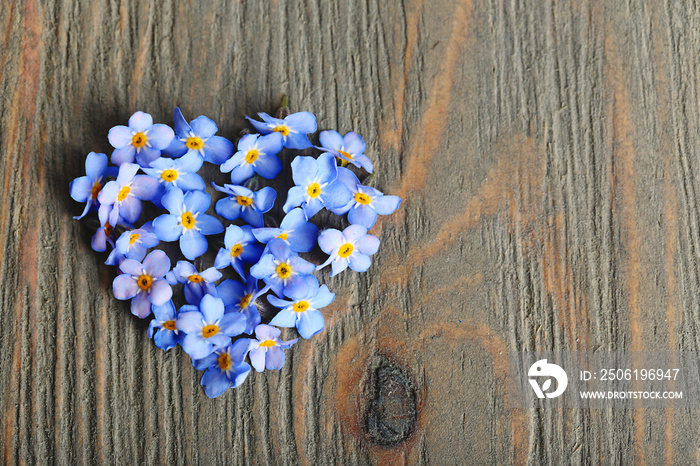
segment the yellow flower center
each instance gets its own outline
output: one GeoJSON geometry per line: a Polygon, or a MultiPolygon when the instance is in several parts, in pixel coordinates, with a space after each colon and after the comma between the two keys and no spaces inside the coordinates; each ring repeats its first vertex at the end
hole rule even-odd
{"type": "Polygon", "coordinates": [[[177,330],[176,326],[175,324],[176,320],[170,320],[165,322],[164,322],[162,326],[167,330],[173,331],[177,330]]]}
{"type": "Polygon", "coordinates": [[[108,223],[110,222],[106,222],[103,228],[106,235],[109,236],[113,231],[113,227],[108,223]]]}
{"type": "Polygon", "coordinates": [[[251,149],[246,153],[245,160],[248,164],[250,164],[254,163],[257,159],[259,155],[258,151],[254,149],[251,149]]]}
{"type": "Polygon", "coordinates": [[[192,229],[195,225],[195,219],[193,215],[189,212],[186,212],[181,215],[181,225],[188,229],[192,229]]]}
{"type": "Polygon", "coordinates": [[[175,181],[178,177],[178,172],[175,170],[171,169],[167,169],[162,172],[161,177],[164,181],[169,182],[175,181]]]}
{"type": "Polygon", "coordinates": [[[199,283],[205,280],[198,274],[193,274],[189,276],[188,275],[188,280],[193,283],[199,283]]]}
{"type": "Polygon", "coordinates": [[[277,125],[279,126],[275,126],[273,129],[274,132],[278,132],[284,137],[288,136],[290,132],[289,128],[287,126],[281,125],[277,125]]]}
{"type": "Polygon", "coordinates": [[[231,246],[230,253],[231,257],[238,257],[243,251],[243,246],[240,244],[235,244],[232,248],[231,246]]]}
{"type": "Polygon", "coordinates": [[[240,304],[240,308],[243,309],[247,308],[250,304],[252,297],[252,295],[250,294],[246,294],[241,300],[240,304]]]}
{"type": "Polygon", "coordinates": [[[130,190],[129,186],[123,186],[118,193],[117,198],[118,201],[123,201],[126,199],[130,192],[130,190]]]}
{"type": "Polygon", "coordinates": [[[221,370],[223,371],[227,371],[231,366],[231,360],[230,356],[226,353],[221,353],[218,359],[218,363],[221,370]]]}
{"type": "Polygon", "coordinates": [[[319,184],[317,183],[312,183],[307,186],[307,193],[311,198],[315,198],[319,196],[321,193],[321,188],[319,184]]]}
{"type": "Polygon", "coordinates": [[[133,245],[138,239],[140,235],[135,233],[130,234],[129,245],[133,245]]]}
{"type": "Polygon", "coordinates": [[[202,334],[204,338],[209,338],[219,333],[219,328],[216,324],[212,324],[205,326],[202,330],[202,334]]]}
{"type": "Polygon", "coordinates": [[[353,158],[353,156],[347,152],[341,150],[339,151],[338,151],[342,156],[348,159],[352,160],[353,158]]]}
{"type": "Polygon", "coordinates": [[[354,248],[352,244],[348,243],[345,243],[339,248],[338,255],[343,258],[346,258],[352,254],[354,248]]]}
{"type": "Polygon", "coordinates": [[[357,203],[364,205],[368,205],[372,202],[369,196],[363,193],[355,193],[354,198],[357,203]]]}
{"type": "Polygon", "coordinates": [[[139,287],[143,290],[147,290],[151,287],[153,282],[153,278],[150,276],[145,274],[140,276],[137,279],[137,283],[139,287]]]}
{"type": "Polygon", "coordinates": [[[286,263],[282,263],[277,266],[276,271],[280,279],[285,279],[290,277],[292,272],[292,270],[290,266],[286,263]]]}
{"type": "Polygon", "coordinates": [[[305,312],[309,307],[309,303],[306,301],[299,301],[293,304],[293,311],[298,313],[305,312]]]}
{"type": "Polygon", "coordinates": [[[92,187],[91,192],[91,197],[92,199],[96,199],[98,195],[102,188],[102,186],[99,182],[95,182],[92,187]]]}
{"type": "Polygon", "coordinates": [[[197,150],[202,149],[204,145],[204,141],[201,138],[194,136],[187,138],[186,144],[187,148],[197,150]]]}
{"type": "Polygon", "coordinates": [[[276,342],[273,340],[265,340],[258,345],[261,347],[272,347],[276,345],[276,342]]]}
{"type": "Polygon", "coordinates": [[[277,236],[275,237],[284,241],[286,241],[288,238],[288,234],[287,232],[283,232],[277,236]]]}
{"type": "Polygon", "coordinates": [[[143,132],[139,132],[135,134],[134,134],[132,138],[132,145],[137,148],[140,148],[146,145],[147,141],[147,137],[143,132]]]}
{"type": "Polygon", "coordinates": [[[246,207],[252,205],[253,201],[250,197],[242,196],[237,196],[236,198],[239,205],[246,207]]]}

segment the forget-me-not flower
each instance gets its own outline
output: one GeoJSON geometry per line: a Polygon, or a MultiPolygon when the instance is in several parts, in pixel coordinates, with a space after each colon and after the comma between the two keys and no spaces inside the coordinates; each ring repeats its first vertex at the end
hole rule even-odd
{"type": "Polygon", "coordinates": [[[241,278],[245,278],[243,263],[254,264],[259,260],[263,250],[263,246],[257,242],[252,232],[252,227],[249,225],[240,226],[234,225],[229,225],[226,229],[224,240],[224,248],[220,248],[215,259],[214,265],[217,269],[221,269],[231,265],[241,278]]]}
{"type": "Polygon", "coordinates": [[[218,130],[216,123],[205,116],[199,116],[188,125],[187,122],[183,116],[179,108],[175,108],[174,113],[174,124],[176,136],[165,152],[172,157],[177,158],[189,153],[195,153],[203,160],[218,165],[230,158],[234,151],[234,145],[227,139],[223,137],[215,135],[218,130]]]}
{"type": "Polygon", "coordinates": [[[162,151],[170,145],[174,137],[174,131],[165,124],[154,124],[151,115],[137,110],[130,118],[127,126],[116,126],[110,129],[108,136],[109,142],[115,149],[112,154],[111,159],[112,163],[119,166],[123,164],[136,162],[143,167],[148,167],[151,162],[159,157],[162,151]]]}
{"type": "Polygon", "coordinates": [[[264,280],[278,296],[282,297],[285,291],[289,293],[305,293],[312,286],[315,279],[311,274],[316,267],[292,252],[288,245],[280,239],[273,239],[268,244],[266,250],[259,262],[252,267],[250,271],[251,276],[264,280]]]}
{"type": "Polygon", "coordinates": [[[157,246],[160,241],[153,232],[152,222],[148,222],[140,228],[124,232],[117,240],[115,245],[115,249],[126,258],[141,261],[146,255],[148,249],[157,246]]]}
{"type": "Polygon", "coordinates": [[[181,341],[183,334],[176,328],[177,312],[172,300],[168,300],[165,304],[158,306],[153,304],[152,309],[154,316],[149,325],[148,332],[148,337],[153,338],[155,333],[154,343],[157,347],[166,351],[174,347],[181,341]]]}
{"type": "MultiPolygon", "coordinates": [[[[92,249],[98,252],[102,252],[106,251],[107,244],[110,244],[114,249],[114,242],[112,238],[112,235],[114,231],[114,226],[109,222],[110,208],[104,209],[100,208],[98,211],[98,217],[101,225],[91,239],[91,245],[92,249]]],[[[121,220],[119,217],[117,221],[121,220]]]]}
{"type": "Polygon", "coordinates": [[[271,370],[278,370],[282,368],[285,360],[284,349],[290,348],[298,339],[283,341],[279,338],[282,332],[278,329],[269,325],[261,324],[256,327],[255,331],[256,339],[249,339],[250,360],[252,365],[259,373],[266,369],[271,370]]]}
{"type": "Polygon", "coordinates": [[[166,276],[166,280],[172,285],[179,283],[184,284],[185,299],[190,304],[198,304],[206,293],[217,297],[215,281],[219,280],[222,276],[221,272],[212,267],[200,272],[197,269],[194,265],[186,261],[178,261],[175,267],[166,276]]]}
{"type": "Polygon", "coordinates": [[[216,350],[210,355],[198,360],[194,361],[194,367],[198,370],[206,370],[201,380],[201,384],[204,388],[206,395],[211,398],[215,398],[221,395],[230,387],[234,388],[240,386],[247,377],[251,370],[251,366],[244,361],[250,345],[249,339],[239,339],[232,344],[216,350]]]}
{"type": "Polygon", "coordinates": [[[345,185],[337,180],[337,167],[334,154],[325,153],[316,158],[304,156],[297,156],[291,163],[293,180],[296,185],[289,190],[283,209],[285,213],[300,205],[309,219],[324,207],[331,209],[345,206],[350,200],[352,195],[345,185]]]}
{"type": "Polygon", "coordinates": [[[202,191],[192,191],[185,194],[178,188],[172,188],[162,198],[162,204],[171,213],[159,216],[153,222],[154,231],[160,240],[168,242],[179,240],[181,251],[186,258],[192,260],[202,255],[208,249],[208,243],[204,235],[218,234],[224,231],[224,227],[218,219],[210,215],[203,213],[209,208],[211,200],[210,195],[202,191]]]}
{"type": "Polygon", "coordinates": [[[135,260],[127,259],[121,262],[120,267],[123,273],[115,278],[113,285],[113,293],[116,298],[122,300],[132,299],[131,304],[131,313],[143,319],[151,313],[151,303],[157,306],[164,305],[172,296],[172,290],[170,286],[163,278],[170,268],[170,261],[167,255],[161,250],[154,250],[141,263],[135,260]]]}
{"type": "Polygon", "coordinates": [[[320,269],[332,263],[332,271],[331,276],[337,275],[348,267],[357,272],[363,272],[367,270],[371,264],[371,260],[369,256],[377,252],[380,242],[378,238],[372,235],[367,235],[367,228],[360,225],[351,225],[341,232],[339,230],[331,229],[325,230],[319,235],[318,242],[319,246],[325,253],[330,255],[328,259],[317,268],[320,269]]]}
{"type": "Polygon", "coordinates": [[[177,187],[184,191],[190,191],[197,190],[204,191],[206,186],[202,178],[196,173],[201,167],[203,163],[203,159],[196,153],[188,153],[178,159],[173,159],[161,157],[151,162],[151,168],[144,168],[143,171],[157,180],[160,185],[159,193],[155,196],[154,200],[158,200],[172,187],[177,187]]]}
{"type": "Polygon", "coordinates": [[[352,224],[356,224],[361,225],[368,229],[372,227],[376,221],[378,215],[388,215],[394,212],[399,206],[401,202],[401,197],[390,195],[386,195],[372,187],[362,186],[355,174],[351,171],[342,167],[338,167],[338,180],[348,187],[353,196],[345,206],[339,208],[331,209],[332,212],[338,215],[348,214],[348,221],[352,224]]]}
{"type": "Polygon", "coordinates": [[[219,298],[208,294],[203,296],[198,307],[186,305],[181,308],[176,324],[177,328],[186,334],[181,344],[184,350],[194,360],[201,359],[212,353],[215,349],[224,347],[230,344],[231,337],[241,334],[245,328],[245,317],[241,314],[234,313],[224,314],[224,302],[219,298]]]}
{"type": "Polygon", "coordinates": [[[140,167],[135,164],[125,163],[120,166],[116,180],[108,181],[98,195],[101,209],[109,210],[109,221],[113,226],[118,223],[119,217],[123,218],[126,222],[133,223],[139,219],[142,209],[141,200],[151,200],[158,190],[158,182],[149,175],[136,175],[140,167]]]}
{"type": "Polygon", "coordinates": [[[98,195],[104,184],[104,178],[110,176],[116,176],[117,171],[116,167],[108,167],[108,159],[106,154],[91,152],[86,156],[85,167],[86,176],[82,176],[75,179],[70,183],[70,196],[78,202],[87,202],[81,215],[73,217],[75,219],[82,219],[98,201],[98,195]]]}
{"type": "Polygon", "coordinates": [[[316,243],[318,236],[318,227],[308,221],[306,216],[301,208],[295,208],[286,214],[281,223],[279,228],[256,228],[252,232],[256,239],[262,243],[266,244],[273,239],[278,238],[282,240],[289,245],[290,249],[295,252],[308,252],[312,250],[316,243]]]}
{"type": "Polygon", "coordinates": [[[232,184],[239,185],[250,178],[256,173],[267,179],[273,179],[282,171],[282,164],[276,154],[280,152],[282,148],[282,135],[278,132],[274,132],[267,135],[261,136],[257,134],[248,134],[243,136],[238,143],[238,151],[228,160],[220,166],[220,171],[224,173],[231,172],[231,180],[232,184]]]}
{"type": "Polygon", "coordinates": [[[268,296],[268,302],[281,310],[270,322],[270,325],[289,328],[296,327],[299,333],[303,338],[307,339],[323,330],[324,326],[324,319],[319,309],[328,305],[334,300],[335,294],[331,292],[325,284],[319,287],[318,280],[311,286],[306,293],[292,292],[285,292],[285,295],[292,300],[283,300],[271,295],[268,296]]]}
{"type": "Polygon", "coordinates": [[[218,191],[225,193],[229,196],[219,200],[216,205],[216,213],[229,220],[235,220],[240,218],[247,223],[255,227],[261,227],[264,225],[263,214],[267,212],[273,207],[276,196],[276,191],[270,187],[265,187],[255,192],[242,186],[226,184],[222,187],[212,183],[213,187],[218,191]]]}
{"type": "Polygon", "coordinates": [[[354,132],[348,132],[345,136],[341,136],[337,131],[331,130],[323,131],[318,135],[322,147],[316,147],[321,150],[330,152],[343,161],[364,169],[369,173],[373,173],[373,165],[367,156],[363,153],[366,147],[365,143],[360,135],[354,132]]]}
{"type": "Polygon", "coordinates": [[[268,285],[259,290],[258,287],[258,279],[249,274],[246,278],[245,284],[235,280],[228,279],[223,281],[217,288],[218,295],[223,301],[225,305],[225,312],[228,313],[232,312],[241,313],[246,317],[246,328],[243,333],[252,334],[255,328],[261,321],[261,317],[256,304],[258,298],[264,294],[270,289],[268,285]]]}
{"type": "Polygon", "coordinates": [[[312,147],[312,145],[308,138],[307,134],[315,132],[317,128],[316,118],[311,112],[298,112],[287,116],[283,119],[274,118],[265,113],[258,113],[259,117],[263,119],[263,122],[254,120],[247,116],[246,117],[255,128],[259,132],[264,135],[273,132],[279,132],[283,139],[283,146],[292,149],[304,149],[312,147]]]}

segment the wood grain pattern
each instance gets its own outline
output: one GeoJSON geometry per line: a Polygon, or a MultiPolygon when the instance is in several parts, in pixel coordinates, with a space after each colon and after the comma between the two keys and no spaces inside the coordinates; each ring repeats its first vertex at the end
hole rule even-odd
{"type": "Polygon", "coordinates": [[[696,2],[680,0],[509,0],[225,1],[7,0],[0,9],[0,406],[2,463],[405,464],[687,464],[700,462],[698,415],[693,409],[515,410],[505,402],[509,352],[532,350],[698,350],[700,346],[700,229],[698,195],[700,8],[696,2]],[[82,174],[85,153],[108,150],[107,131],[139,108],[168,123],[177,104],[189,118],[204,113],[219,122],[220,133],[233,139],[245,125],[244,114],[275,110],[283,93],[289,96],[292,110],[313,110],[321,127],[362,133],[377,170],[371,185],[405,198],[400,211],[379,221],[372,231],[383,241],[370,272],[323,279],[339,294],[326,313],[327,328],[321,335],[297,345],[280,373],[254,374],[242,387],[212,401],[199,388],[199,375],[180,351],[161,352],[145,338],[146,326],[110,295],[111,272],[89,248],[89,229],[70,218],[79,211],[67,192],[69,181],[82,174]]]}

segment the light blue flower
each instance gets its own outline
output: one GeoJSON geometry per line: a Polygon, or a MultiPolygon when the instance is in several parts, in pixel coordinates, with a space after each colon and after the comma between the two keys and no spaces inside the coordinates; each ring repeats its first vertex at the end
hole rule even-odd
{"type": "Polygon", "coordinates": [[[399,207],[401,200],[398,196],[386,195],[372,187],[362,186],[356,176],[350,170],[340,167],[338,169],[338,180],[344,184],[352,192],[352,197],[346,205],[340,208],[331,209],[332,212],[338,215],[348,214],[348,221],[352,224],[361,225],[368,229],[372,227],[376,221],[378,215],[388,215],[392,213],[399,207]]]}
{"type": "Polygon", "coordinates": [[[276,191],[270,187],[265,187],[256,192],[242,186],[226,184],[222,187],[212,183],[213,187],[218,191],[225,193],[229,196],[219,200],[216,205],[216,213],[229,220],[235,220],[240,218],[247,223],[255,227],[264,227],[263,214],[267,212],[273,207],[276,196],[276,191]]]}
{"type": "Polygon", "coordinates": [[[366,147],[365,143],[360,135],[354,132],[348,132],[345,136],[341,136],[337,131],[332,130],[328,131],[322,131],[319,135],[319,139],[322,147],[317,147],[318,149],[330,152],[340,159],[357,167],[363,168],[369,173],[373,173],[373,165],[367,156],[363,153],[366,147]]]}
{"type": "Polygon", "coordinates": [[[315,269],[314,265],[306,261],[291,251],[288,245],[280,239],[273,239],[269,243],[259,262],[252,267],[250,271],[251,276],[264,280],[278,296],[282,297],[285,291],[289,293],[305,293],[313,285],[315,278],[311,274],[315,269]]]}
{"type": "Polygon", "coordinates": [[[148,249],[157,246],[160,241],[153,232],[152,222],[147,222],[141,228],[123,232],[117,240],[115,245],[115,249],[126,258],[141,261],[146,255],[148,249]]]}
{"type": "Polygon", "coordinates": [[[206,370],[201,380],[201,384],[204,388],[206,395],[211,398],[215,398],[221,395],[230,387],[234,388],[239,386],[244,382],[251,370],[250,365],[244,362],[250,343],[249,339],[239,339],[232,344],[216,350],[211,354],[205,358],[194,361],[194,365],[197,370],[206,370]]]}
{"type": "Polygon", "coordinates": [[[159,182],[159,190],[153,201],[158,205],[163,195],[172,187],[177,187],[184,191],[205,190],[206,186],[202,178],[196,173],[202,166],[203,160],[198,154],[191,152],[178,159],[163,158],[159,158],[150,163],[152,168],[144,168],[143,171],[154,178],[159,182]]]}
{"type": "Polygon", "coordinates": [[[245,278],[245,273],[243,264],[254,264],[259,260],[263,250],[263,246],[258,243],[253,235],[251,225],[245,225],[241,227],[236,225],[231,225],[226,228],[226,232],[224,238],[224,248],[221,248],[217,254],[214,265],[217,269],[221,269],[231,265],[241,278],[245,278]]]}
{"type": "Polygon", "coordinates": [[[226,313],[234,312],[243,314],[246,319],[246,328],[243,333],[252,334],[255,328],[261,321],[261,317],[256,304],[259,297],[266,293],[270,288],[266,286],[258,291],[258,279],[249,274],[246,278],[245,284],[234,280],[229,279],[222,282],[217,288],[218,295],[224,301],[226,313]]]}
{"type": "Polygon", "coordinates": [[[248,134],[243,136],[238,143],[238,150],[231,158],[221,165],[220,170],[224,173],[231,172],[231,182],[236,185],[240,185],[251,177],[256,173],[267,179],[273,179],[282,171],[282,164],[276,154],[280,152],[282,148],[282,136],[279,132],[274,132],[264,136],[256,134],[248,134]]]}
{"type": "Polygon", "coordinates": [[[112,163],[119,166],[123,164],[136,162],[143,167],[148,167],[151,162],[159,157],[162,150],[169,146],[174,137],[174,131],[165,124],[153,124],[152,115],[139,111],[130,116],[128,126],[116,126],[110,129],[108,136],[109,142],[115,149],[112,154],[111,159],[112,163]]]}
{"type": "Polygon", "coordinates": [[[72,198],[78,202],[87,202],[81,215],[74,217],[74,219],[81,219],[90,211],[91,207],[98,205],[98,195],[105,183],[105,178],[110,176],[114,177],[117,173],[116,167],[108,167],[108,160],[105,154],[91,152],[86,156],[85,167],[86,176],[82,176],[75,179],[70,183],[70,194],[72,198]]]}
{"type": "Polygon", "coordinates": [[[153,305],[152,309],[154,316],[149,325],[148,332],[148,337],[152,339],[155,334],[154,342],[157,347],[166,351],[176,346],[181,341],[184,334],[179,331],[176,326],[177,311],[171,299],[164,304],[159,306],[153,305]]]}
{"type": "Polygon", "coordinates": [[[120,300],[126,300],[131,299],[131,312],[141,318],[147,317],[151,312],[151,304],[158,306],[164,305],[172,296],[172,290],[169,284],[163,278],[170,268],[170,260],[162,250],[154,250],[141,262],[129,259],[125,259],[119,266],[123,274],[117,276],[113,283],[113,295],[120,300]]]}
{"type": "Polygon", "coordinates": [[[169,156],[176,158],[191,153],[197,154],[203,160],[218,165],[230,158],[234,151],[234,145],[226,138],[219,136],[215,136],[218,128],[214,121],[204,116],[200,116],[194,120],[188,125],[179,108],[175,108],[174,115],[174,124],[176,136],[170,145],[165,151],[169,156]]]}
{"type": "MultiPolygon", "coordinates": [[[[98,217],[101,225],[94,234],[91,240],[91,245],[92,249],[98,252],[105,252],[108,244],[114,249],[114,242],[113,238],[114,226],[109,222],[109,218],[111,211],[111,207],[108,206],[106,209],[100,208],[98,211],[98,217]]],[[[118,216],[118,222],[121,222],[121,218],[118,216]]]]}
{"type": "Polygon", "coordinates": [[[293,208],[283,219],[279,228],[257,228],[251,231],[256,239],[262,243],[266,244],[273,239],[278,238],[284,241],[290,248],[293,252],[310,252],[314,247],[318,237],[318,227],[308,221],[306,216],[301,208],[293,208]]]}
{"type": "Polygon", "coordinates": [[[209,208],[211,199],[208,193],[200,191],[192,191],[185,194],[178,188],[172,188],[162,198],[163,206],[171,213],[159,216],[153,222],[154,233],[162,241],[169,242],[179,240],[180,247],[183,254],[187,259],[193,260],[206,252],[208,245],[205,235],[217,234],[224,231],[223,224],[216,218],[204,213],[209,208]]]}
{"type": "Polygon", "coordinates": [[[186,301],[190,304],[197,305],[205,294],[209,294],[214,296],[218,296],[214,282],[222,277],[222,273],[212,267],[200,272],[197,269],[194,265],[186,261],[178,261],[175,267],[165,277],[168,282],[172,285],[179,283],[185,285],[184,289],[186,301]]]}
{"type": "Polygon", "coordinates": [[[249,340],[250,361],[252,365],[259,373],[266,369],[271,370],[278,370],[283,367],[285,360],[284,349],[290,348],[297,340],[282,341],[279,337],[281,333],[279,329],[268,325],[262,324],[257,326],[255,330],[256,340],[249,340]]]}
{"type": "Polygon", "coordinates": [[[109,223],[116,226],[119,222],[120,217],[129,223],[134,223],[139,219],[142,209],[141,200],[151,200],[156,193],[159,185],[155,179],[147,175],[136,175],[140,167],[135,164],[125,163],[120,166],[116,180],[107,182],[98,195],[101,210],[109,211],[109,223]]]}
{"type": "Polygon", "coordinates": [[[360,225],[351,225],[342,232],[334,229],[329,229],[322,232],[319,236],[318,242],[320,247],[325,253],[330,255],[328,259],[316,269],[318,270],[332,263],[332,270],[331,277],[336,275],[348,267],[357,272],[363,272],[367,270],[371,264],[371,260],[369,256],[377,252],[380,242],[378,238],[372,235],[367,235],[367,229],[360,225]]]}
{"type": "Polygon", "coordinates": [[[263,119],[263,122],[256,121],[246,116],[246,117],[259,133],[264,135],[273,132],[278,132],[282,135],[284,147],[292,149],[304,149],[312,147],[312,145],[308,138],[307,134],[315,132],[317,128],[316,118],[311,112],[299,112],[289,115],[282,120],[272,117],[265,113],[258,113],[259,117],[263,119]]]}
{"type": "Polygon", "coordinates": [[[328,288],[325,284],[319,287],[317,280],[314,286],[310,287],[306,293],[290,292],[284,294],[292,300],[283,300],[271,295],[267,298],[270,304],[282,310],[270,321],[270,325],[280,327],[296,327],[299,333],[303,338],[307,339],[323,330],[324,326],[324,319],[319,309],[328,305],[334,300],[335,294],[330,292],[328,288]]]}
{"type": "Polygon", "coordinates": [[[337,167],[334,154],[325,153],[316,158],[304,156],[297,156],[291,163],[293,180],[296,185],[289,190],[286,202],[283,207],[285,214],[300,205],[309,219],[324,207],[329,209],[338,208],[346,205],[353,196],[343,183],[337,181],[337,167]]]}
{"type": "Polygon", "coordinates": [[[181,344],[186,353],[194,360],[201,359],[211,354],[214,350],[228,346],[231,342],[231,337],[241,334],[245,328],[245,318],[242,314],[232,313],[224,315],[224,304],[220,298],[205,294],[200,302],[199,307],[186,305],[181,308],[176,324],[177,328],[186,334],[181,344]]]}

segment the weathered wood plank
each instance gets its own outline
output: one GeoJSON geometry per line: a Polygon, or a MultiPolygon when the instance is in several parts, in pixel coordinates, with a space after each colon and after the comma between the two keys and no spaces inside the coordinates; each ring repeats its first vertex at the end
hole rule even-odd
{"type": "Polygon", "coordinates": [[[697,151],[699,134],[698,85],[700,10],[695,2],[639,0],[590,2],[525,0],[399,1],[234,1],[184,2],[25,0],[6,2],[0,12],[0,356],[1,445],[3,462],[111,463],[226,463],[250,464],[693,463],[698,462],[698,417],[693,409],[512,410],[505,402],[509,352],[554,349],[699,350],[700,298],[697,151]],[[311,110],[319,116],[319,127],[361,132],[377,169],[371,185],[405,198],[399,213],[380,220],[373,231],[384,242],[369,274],[323,278],[339,295],[326,313],[327,330],[297,345],[280,373],[254,374],[242,387],[212,401],[203,396],[198,375],[180,351],[162,352],[145,339],[146,325],[110,296],[111,273],[89,246],[90,231],[70,218],[78,209],[66,193],[69,181],[82,173],[85,153],[108,150],[106,131],[140,108],[167,122],[176,104],[190,117],[205,113],[219,122],[221,133],[232,138],[245,126],[244,114],[275,110],[283,93],[289,96],[293,110],[311,110]]]}

